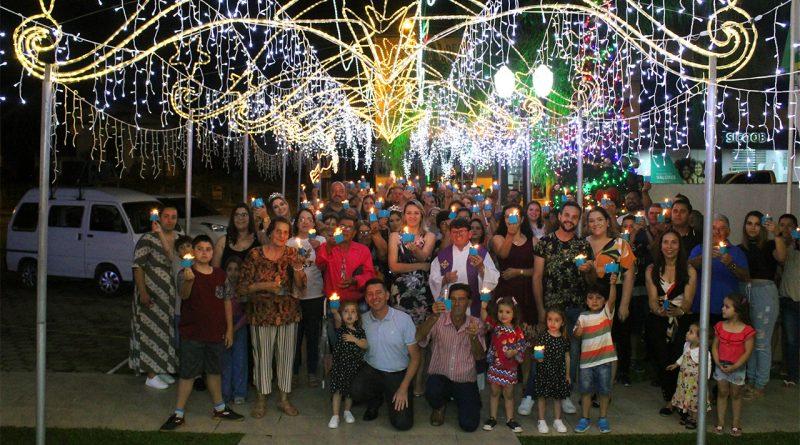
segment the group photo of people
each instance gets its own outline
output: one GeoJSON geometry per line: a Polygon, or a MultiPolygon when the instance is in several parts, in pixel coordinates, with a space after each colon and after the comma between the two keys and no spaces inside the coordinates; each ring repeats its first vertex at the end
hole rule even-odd
{"type": "MultiPolygon", "coordinates": [[[[593,206],[584,206],[570,198],[524,202],[520,190],[447,181],[429,184],[393,176],[375,188],[364,180],[325,183],[314,183],[310,195],[301,194],[298,207],[278,192],[233,207],[225,235],[214,241],[205,235],[189,238],[178,233],[176,208],[163,207],[135,248],[129,365],[149,389],[176,391],[175,407],[159,429],[169,432],[187,423],[186,406],[192,392],[207,391],[215,418],[232,421],[253,421],[275,413],[298,417],[306,408],[292,400],[293,389],[310,388],[330,409],[329,429],[386,417],[395,430],[412,430],[415,410],[429,411],[433,427],[450,422],[467,432],[505,428],[516,433],[613,432],[608,414],[615,387],[650,384],[663,402],[651,408],[690,431],[698,428],[698,411],[714,409],[712,432],[739,437],[748,428],[747,401],[763,398],[768,384],[787,391],[797,388],[800,347],[800,234],[796,215],[787,213],[774,218],[756,209],[745,214],[743,227],[731,227],[729,214],[702,215],[685,195],[651,199],[656,190],[647,181],[617,197],[604,196],[593,206]],[[712,220],[709,350],[710,403],[700,408],[700,307],[704,217],[712,220]],[[781,379],[772,378],[774,335],[780,339],[781,379]],[[731,232],[740,231],[741,244],[731,243],[731,232]]],[[[207,403],[196,395],[191,403],[207,403]]]]}

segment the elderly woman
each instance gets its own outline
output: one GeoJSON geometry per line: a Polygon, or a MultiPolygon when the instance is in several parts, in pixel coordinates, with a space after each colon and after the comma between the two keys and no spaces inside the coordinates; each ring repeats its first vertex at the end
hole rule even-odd
{"type": "Polygon", "coordinates": [[[299,413],[287,397],[291,391],[292,371],[296,345],[297,325],[301,318],[300,302],[293,294],[293,288],[305,289],[307,277],[304,268],[305,258],[299,255],[297,248],[287,246],[291,231],[291,224],[280,216],[271,221],[266,231],[269,243],[250,252],[243,266],[238,287],[238,296],[247,303],[247,313],[254,352],[254,380],[258,392],[255,406],[252,412],[253,418],[262,418],[266,412],[266,398],[272,392],[273,364],[274,357],[280,398],[278,408],[287,415],[295,416],[299,413]]]}

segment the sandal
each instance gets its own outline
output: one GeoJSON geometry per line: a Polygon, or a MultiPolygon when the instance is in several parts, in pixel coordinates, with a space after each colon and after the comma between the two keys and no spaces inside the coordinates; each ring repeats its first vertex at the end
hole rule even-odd
{"type": "Polygon", "coordinates": [[[783,386],[786,388],[791,388],[797,386],[797,383],[791,380],[783,380],[783,386]]]}
{"type": "Polygon", "coordinates": [[[738,427],[732,427],[731,430],[730,435],[734,437],[741,437],[743,433],[742,429],[738,427]]]}
{"type": "Polygon", "coordinates": [[[297,416],[299,413],[298,409],[292,405],[288,399],[284,399],[278,403],[278,409],[284,413],[289,416],[297,416]]]}
{"type": "Polygon", "coordinates": [[[266,395],[261,394],[257,394],[256,402],[252,411],[251,412],[251,416],[254,418],[259,419],[264,417],[266,413],[267,409],[266,404],[267,399],[266,395]]]}
{"type": "Polygon", "coordinates": [[[724,431],[724,427],[720,425],[717,425],[714,429],[714,433],[718,435],[722,435],[724,431]]]}

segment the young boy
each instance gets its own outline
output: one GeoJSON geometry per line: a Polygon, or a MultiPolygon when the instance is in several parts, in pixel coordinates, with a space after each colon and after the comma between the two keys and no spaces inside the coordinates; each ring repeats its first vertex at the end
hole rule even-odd
{"type": "Polygon", "coordinates": [[[585,300],[589,310],[580,315],[573,333],[577,338],[582,338],[581,349],[579,382],[582,399],[582,416],[575,428],[575,432],[582,433],[590,428],[590,414],[592,393],[598,395],[600,407],[600,417],[598,421],[598,426],[601,433],[607,433],[611,431],[607,418],[607,412],[610,398],[612,371],[612,364],[617,358],[611,334],[612,323],[615,308],[617,275],[613,273],[610,277],[610,287],[606,301],[604,289],[597,286],[590,286],[585,300]]]}
{"type": "Polygon", "coordinates": [[[223,271],[210,265],[213,254],[213,243],[207,235],[198,235],[192,242],[194,265],[183,269],[179,289],[182,300],[180,331],[181,336],[180,365],[176,408],[174,412],[161,427],[160,431],[171,431],[185,423],[185,405],[192,391],[194,377],[204,372],[207,374],[206,383],[213,402],[213,418],[241,421],[243,417],[226,406],[221,393],[221,372],[223,351],[232,345],[233,338],[232,301],[220,298],[226,276],[223,271]]]}

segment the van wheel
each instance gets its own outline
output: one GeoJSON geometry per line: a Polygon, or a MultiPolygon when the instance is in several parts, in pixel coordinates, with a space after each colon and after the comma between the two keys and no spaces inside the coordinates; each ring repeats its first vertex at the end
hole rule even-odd
{"type": "Polygon", "coordinates": [[[116,296],[120,290],[122,282],[121,275],[115,267],[111,266],[100,266],[96,273],[96,282],[100,293],[106,296],[116,296]]]}
{"type": "Polygon", "coordinates": [[[37,281],[37,262],[32,259],[26,259],[21,262],[18,269],[18,274],[22,287],[29,289],[35,288],[37,281]]]}

